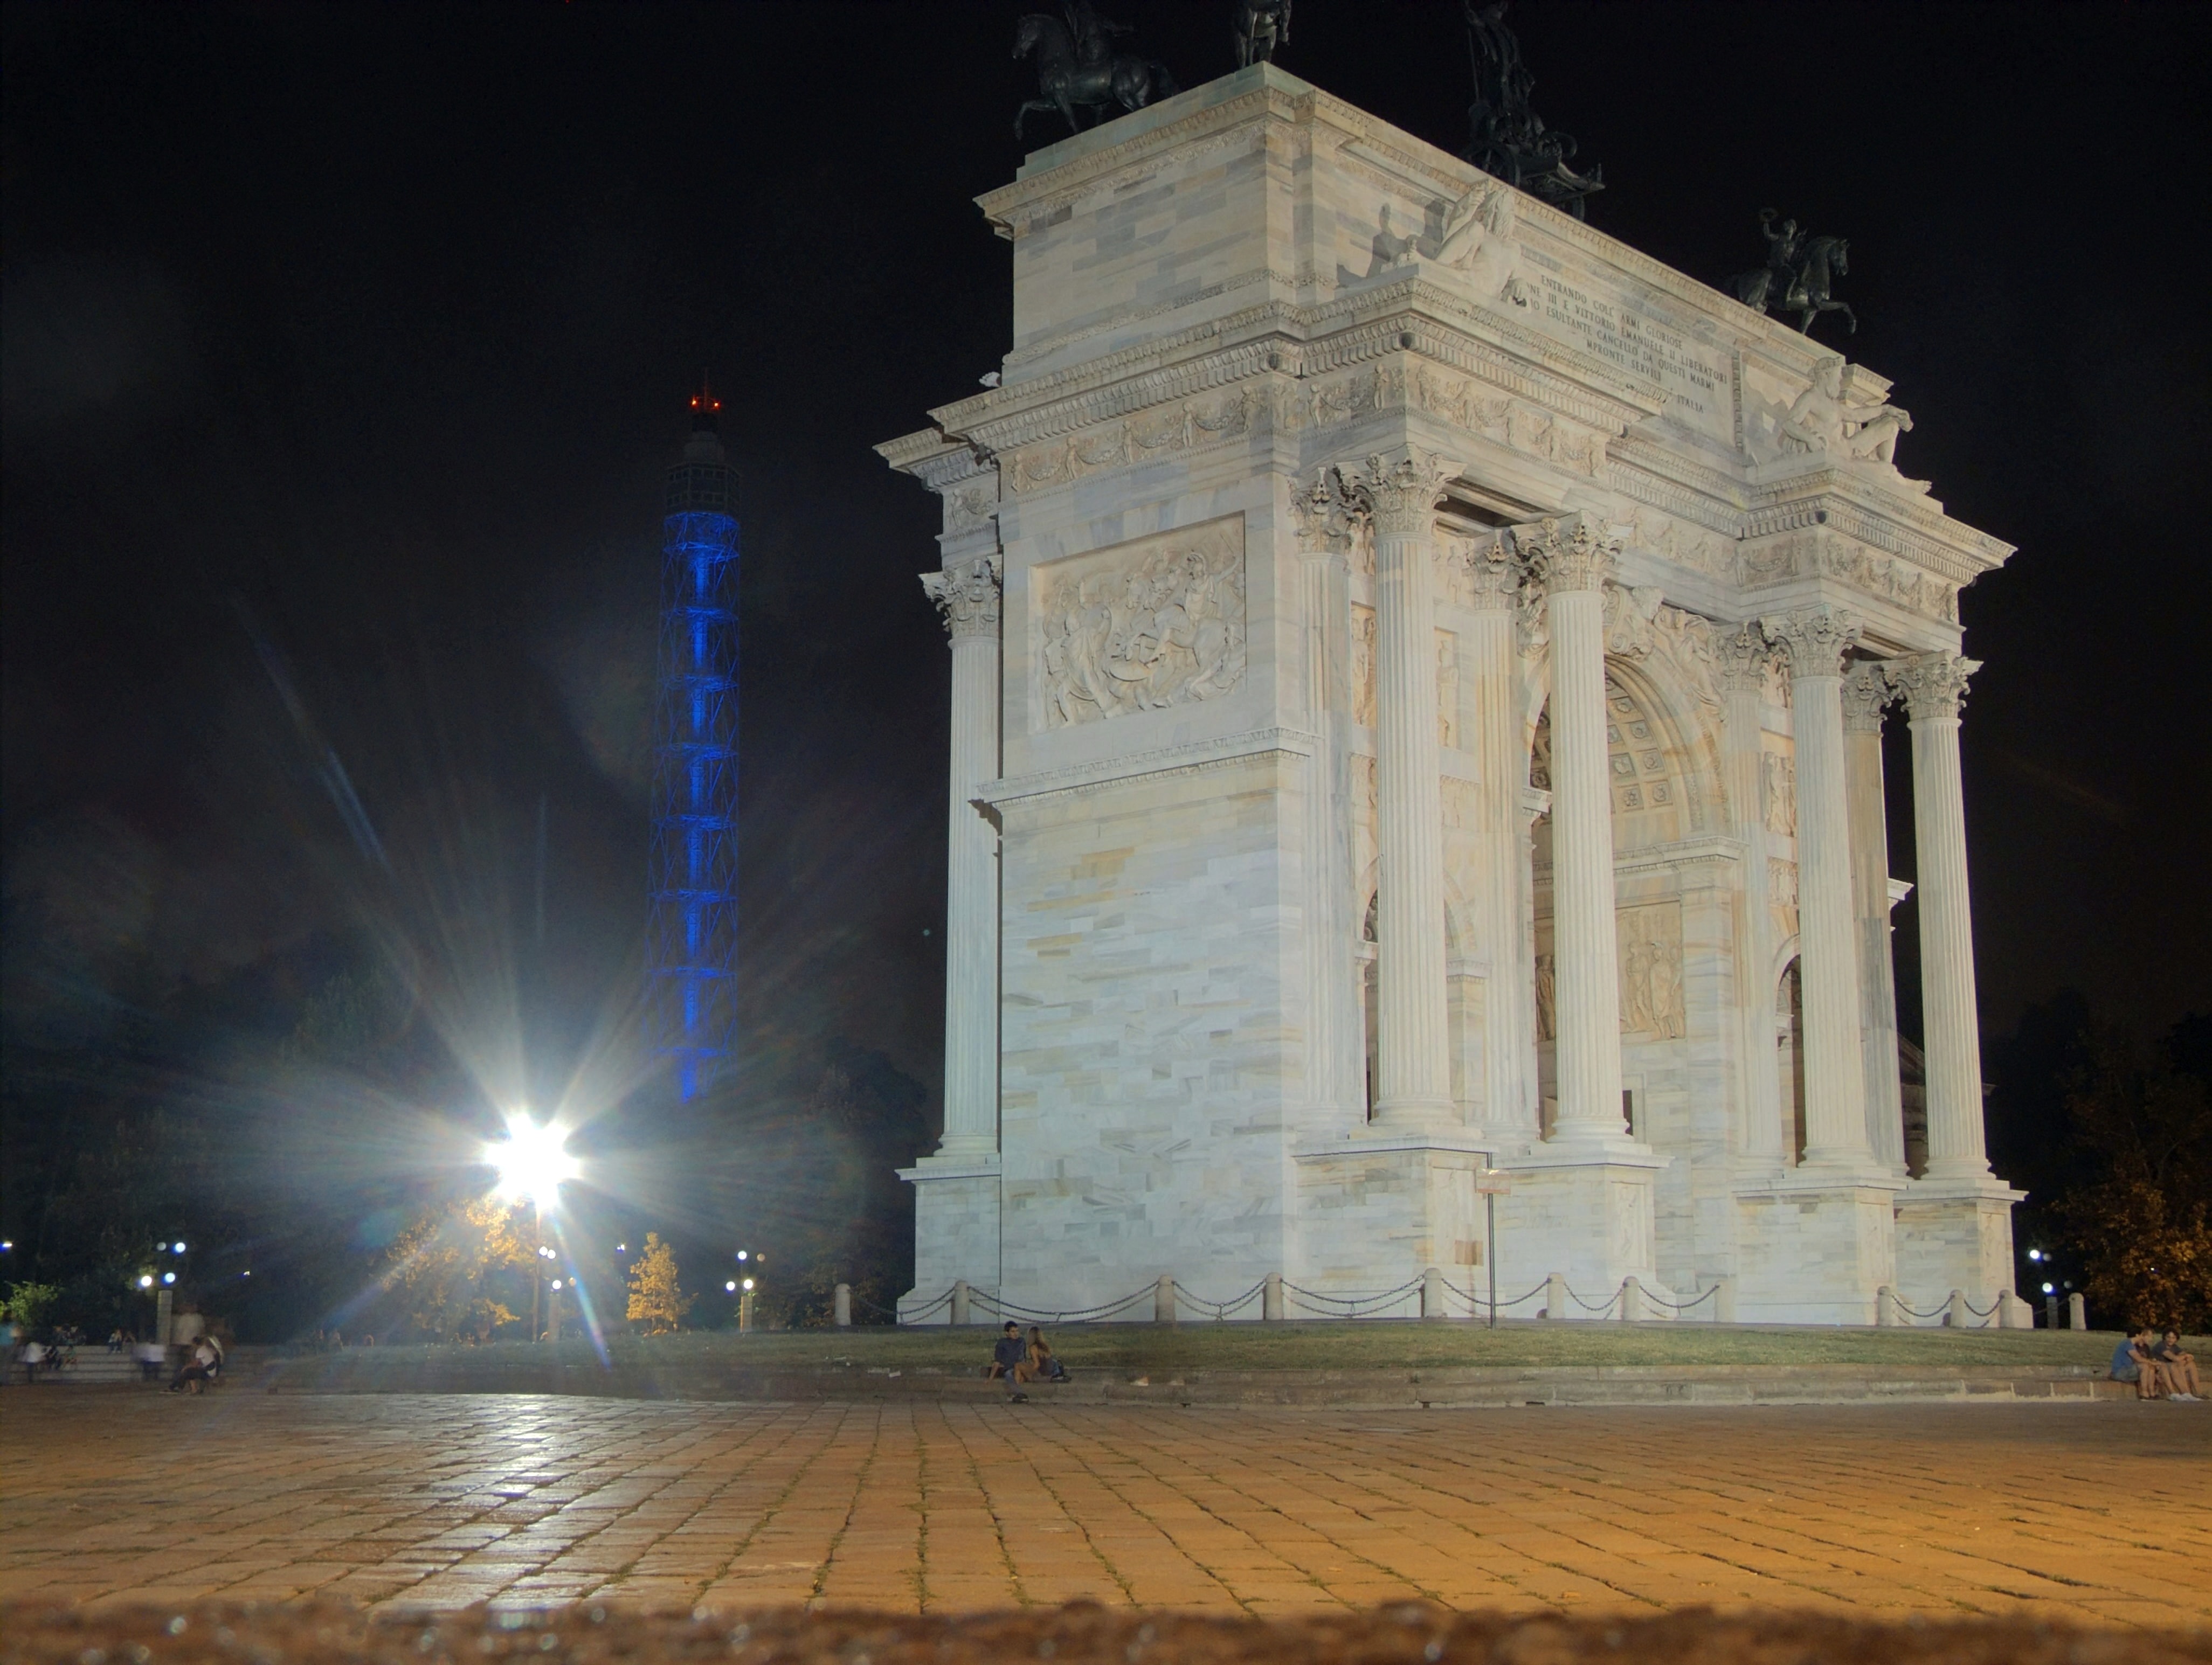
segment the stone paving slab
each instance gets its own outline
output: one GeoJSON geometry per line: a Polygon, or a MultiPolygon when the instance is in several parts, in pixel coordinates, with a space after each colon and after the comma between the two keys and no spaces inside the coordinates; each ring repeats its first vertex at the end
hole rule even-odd
{"type": "Polygon", "coordinates": [[[738,1405],[520,1396],[264,1396],[228,1390],[202,1397],[8,1391],[0,1405],[0,1598],[100,1604],[327,1595],[385,1606],[536,1605],[585,1599],[668,1607],[853,1604],[933,1614],[1087,1600],[1265,1615],[1343,1610],[1408,1600],[1510,1612],[1802,1607],[1885,1617],[2023,1614],[2077,1623],[2172,1626],[2212,1619],[2212,1408],[2103,1403],[1400,1411],[1151,1409],[966,1403],[738,1405]]]}

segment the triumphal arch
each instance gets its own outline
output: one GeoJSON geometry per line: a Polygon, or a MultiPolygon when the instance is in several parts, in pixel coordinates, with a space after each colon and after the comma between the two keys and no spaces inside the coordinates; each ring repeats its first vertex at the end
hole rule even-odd
{"type": "Polygon", "coordinates": [[[1264,63],[1038,151],[981,206],[1013,249],[1014,336],[999,380],[880,451],[943,499],[942,565],[923,579],[951,633],[951,698],[945,1135],[915,1167],[917,1282],[904,1314],[943,1318],[948,1288],[1042,1312],[1103,1306],[1166,1275],[1214,1300],[1278,1279],[1321,1311],[1419,1280],[1565,1307],[1665,1315],[1863,1323],[2009,1304],[2011,1191],[1985,1163],[1958,734],[1966,681],[1957,594],[2011,554],[1901,474],[1888,384],[1824,346],[1264,63]],[[1924,996],[1924,1117],[1906,1117],[1892,970],[1881,729],[1909,724],[1924,996]]]}

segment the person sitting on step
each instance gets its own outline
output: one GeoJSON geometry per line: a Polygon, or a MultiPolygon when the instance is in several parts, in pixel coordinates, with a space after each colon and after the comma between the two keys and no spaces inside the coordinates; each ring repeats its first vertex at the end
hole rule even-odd
{"type": "Polygon", "coordinates": [[[2198,1371],[2193,1354],[2183,1349],[2179,1333],[2169,1329],[2154,1352],[2171,1396],[2178,1400],[2194,1402],[2200,1399],[2198,1371]]]}
{"type": "Polygon", "coordinates": [[[1004,1379],[1008,1383],[1010,1402],[1026,1402],[1027,1396],[1020,1390],[1020,1385],[1031,1378],[1026,1348],[1021,1338],[1018,1323],[1010,1320],[1005,1323],[1000,1337],[994,1346],[994,1359],[987,1372],[989,1379],[1004,1379]]]}
{"type": "Polygon", "coordinates": [[[1031,1378],[1062,1385],[1071,1378],[1068,1372],[1043,1336],[1040,1326],[1033,1325],[1029,1328],[1026,1358],[1031,1378]]]}
{"type": "Polygon", "coordinates": [[[2144,1328],[2124,1336],[2114,1351],[2110,1373],[2112,1381],[2135,1384],[2139,1400],[2165,1398],[2164,1371],[2154,1354],[2154,1332],[2144,1328]]]}

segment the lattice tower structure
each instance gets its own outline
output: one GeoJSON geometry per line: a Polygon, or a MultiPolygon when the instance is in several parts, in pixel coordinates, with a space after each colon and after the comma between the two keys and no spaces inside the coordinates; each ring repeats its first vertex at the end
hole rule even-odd
{"type": "Polygon", "coordinates": [[[668,1061],[678,1092],[687,1102],[708,1090],[735,1054],[738,909],[738,479],[717,434],[719,403],[704,392],[692,401],[694,430],[681,458],[667,472],[664,493],[664,535],[647,972],[649,1019],[656,1052],[668,1061]]]}

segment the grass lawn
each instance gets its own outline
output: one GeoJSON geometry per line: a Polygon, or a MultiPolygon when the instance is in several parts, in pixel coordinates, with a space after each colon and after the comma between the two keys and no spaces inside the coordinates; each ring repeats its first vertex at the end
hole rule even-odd
{"type": "MultiPolygon", "coordinates": [[[[2118,1338],[2101,1332],[1728,1327],[1688,1323],[1507,1323],[1494,1331],[1465,1322],[1372,1321],[1266,1325],[1253,1323],[1067,1326],[1049,1332],[1071,1371],[1186,1373],[1214,1370],[1390,1370],[1492,1366],[1702,1365],[1872,1365],[1893,1367],[2105,1365],[2118,1338]]],[[[610,1363],[626,1371],[895,1370],[908,1373],[970,1373],[988,1360],[994,1332],[984,1326],[959,1330],[934,1327],[610,1337],[610,1363]]],[[[383,1347],[347,1350],[341,1368],[395,1377],[446,1367],[471,1377],[514,1366],[595,1365],[598,1357],[588,1341],[572,1340],[538,1348],[520,1341],[477,1347],[383,1347]]]]}

